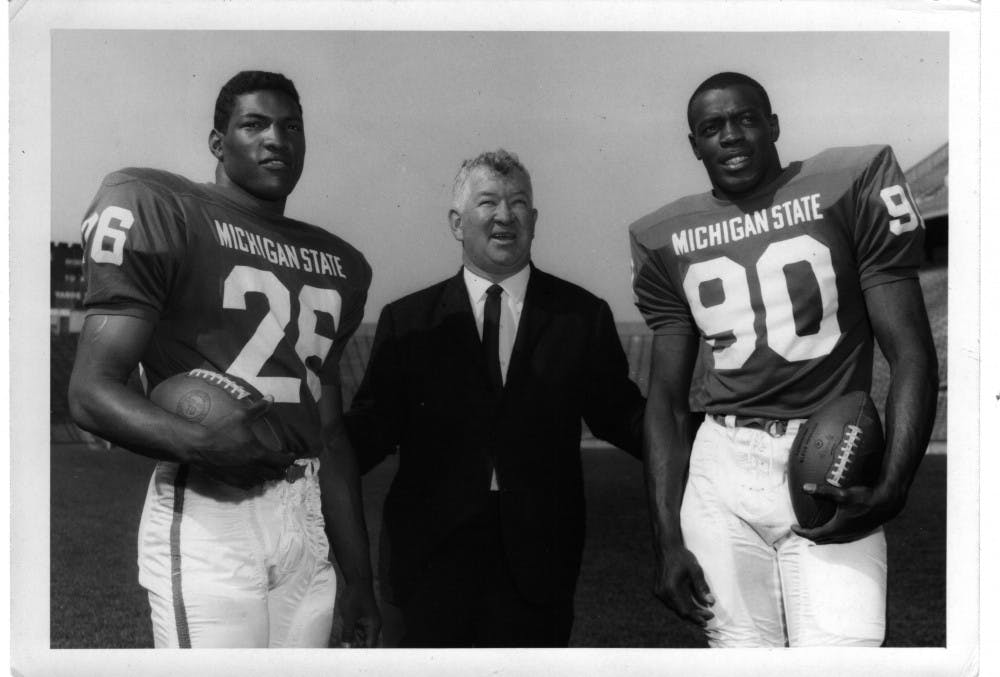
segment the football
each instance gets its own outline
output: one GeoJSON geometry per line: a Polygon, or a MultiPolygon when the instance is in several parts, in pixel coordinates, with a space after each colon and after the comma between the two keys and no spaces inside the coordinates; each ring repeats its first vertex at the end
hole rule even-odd
{"type": "Polygon", "coordinates": [[[788,481],[792,505],[798,524],[805,528],[815,528],[829,521],[835,513],[837,504],[829,498],[811,496],[801,489],[804,483],[825,484],[840,488],[873,485],[878,479],[885,446],[883,429],[876,407],[867,393],[862,391],[853,391],[832,401],[814,413],[799,429],[791,447],[788,466],[788,481]]]}
{"type": "MultiPolygon", "coordinates": [[[[189,421],[211,428],[228,415],[241,408],[246,409],[262,398],[261,393],[245,381],[234,376],[204,369],[196,369],[169,377],[153,388],[149,398],[153,403],[189,421]]],[[[277,430],[277,424],[266,414],[252,423],[252,431],[263,445],[273,450],[281,450],[282,446],[277,430]]]]}

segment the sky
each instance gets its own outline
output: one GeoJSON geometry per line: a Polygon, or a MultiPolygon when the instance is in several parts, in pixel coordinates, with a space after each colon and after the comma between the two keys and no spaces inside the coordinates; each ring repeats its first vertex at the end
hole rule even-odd
{"type": "Polygon", "coordinates": [[[688,96],[705,77],[722,70],[741,70],[765,84],[782,125],[779,153],[785,162],[808,157],[827,147],[876,143],[892,145],[904,169],[948,141],[948,32],[788,32],[326,31],[56,30],[51,35],[52,90],[51,239],[77,242],[82,215],[104,175],[126,165],[164,168],[198,181],[212,181],[215,163],[206,146],[217,89],[236,71],[247,68],[280,71],[295,81],[304,107],[308,149],[304,173],[285,214],[328,228],[362,250],[375,270],[365,320],[372,323],[385,303],[451,275],[460,266],[460,249],[446,226],[452,180],[462,159],[500,147],[516,152],[532,174],[539,219],[532,257],[538,267],[576,282],[609,301],[618,321],[639,321],[629,286],[628,224],[673,199],[709,188],[705,172],[689,148],[685,113],[688,96]]]}

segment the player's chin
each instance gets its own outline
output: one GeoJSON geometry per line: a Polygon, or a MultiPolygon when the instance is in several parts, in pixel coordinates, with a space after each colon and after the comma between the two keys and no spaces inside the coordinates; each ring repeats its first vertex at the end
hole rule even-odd
{"type": "Polygon", "coordinates": [[[717,182],[728,195],[736,197],[747,195],[753,191],[761,182],[761,175],[750,170],[746,170],[741,172],[729,173],[724,174],[717,182]]]}
{"type": "Polygon", "coordinates": [[[296,182],[282,181],[269,181],[256,184],[251,192],[256,197],[262,200],[274,202],[285,200],[292,192],[296,182]]]}

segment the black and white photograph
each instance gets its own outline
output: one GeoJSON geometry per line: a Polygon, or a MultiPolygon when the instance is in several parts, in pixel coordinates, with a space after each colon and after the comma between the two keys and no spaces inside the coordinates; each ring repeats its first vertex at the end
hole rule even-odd
{"type": "Polygon", "coordinates": [[[980,5],[968,2],[549,2],[37,2],[10,4],[11,668],[16,674],[498,674],[802,674],[907,674],[976,674],[987,640],[980,633],[980,471],[980,420],[991,413],[981,374],[980,299],[991,273],[980,232],[980,5]]]}

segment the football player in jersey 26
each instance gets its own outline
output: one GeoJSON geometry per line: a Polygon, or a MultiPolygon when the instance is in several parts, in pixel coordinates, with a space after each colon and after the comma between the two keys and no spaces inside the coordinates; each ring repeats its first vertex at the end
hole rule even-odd
{"type": "Polygon", "coordinates": [[[719,73],[697,87],[688,104],[691,149],[706,169],[713,190],[674,201],[630,225],[635,301],[655,335],[643,446],[657,562],[654,593],[680,617],[704,627],[710,646],[881,645],[885,630],[886,546],[883,525],[903,508],[910,485],[927,446],[937,402],[937,361],[917,274],[922,255],[923,223],[889,146],[831,148],[807,160],[781,166],[776,146],[780,126],[763,86],[743,74],[719,73]],[[850,390],[870,391],[875,340],[889,360],[891,379],[886,409],[886,449],[878,481],[871,486],[808,486],[806,490],[837,502],[831,521],[808,530],[795,523],[787,482],[788,453],[799,427],[811,414],[850,390]],[[693,412],[705,413],[700,426],[693,412]]]}
{"type": "Polygon", "coordinates": [[[108,175],[83,220],[86,315],[71,379],[69,397],[73,417],[80,426],[126,449],[158,460],[147,494],[139,530],[139,581],[148,592],[156,647],[324,647],[329,644],[337,582],[329,551],[331,544],[344,577],[340,608],[348,643],[373,647],[379,630],[356,458],[343,430],[338,363],[344,346],[361,321],[372,271],[361,253],[327,230],[283,216],[285,203],[304,169],[305,139],[300,98],[292,82],[280,74],[247,70],[231,78],[219,92],[208,146],[217,161],[214,183],[197,183],[165,171],[129,168],[108,175]],[[130,374],[139,367],[150,389],[171,376],[194,369],[225,373],[250,385],[266,397],[211,426],[202,426],[160,408],[126,385],[130,374]],[[281,450],[269,449],[254,436],[251,425],[266,412],[281,441],[281,450]]]}

